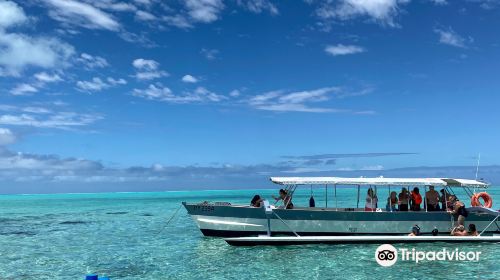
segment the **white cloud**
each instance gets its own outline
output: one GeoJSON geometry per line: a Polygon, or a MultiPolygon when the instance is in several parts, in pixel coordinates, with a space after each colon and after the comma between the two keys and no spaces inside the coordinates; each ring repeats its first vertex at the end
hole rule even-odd
{"type": "Polygon", "coordinates": [[[3,146],[11,144],[15,142],[16,140],[16,136],[10,129],[6,128],[0,128],[0,146],[3,146]]]}
{"type": "Polygon", "coordinates": [[[44,68],[64,67],[68,65],[69,58],[73,55],[74,51],[73,47],[55,38],[45,37],[36,37],[15,33],[10,33],[5,30],[15,25],[26,24],[29,19],[25,14],[23,9],[13,2],[9,1],[0,1],[0,76],[19,76],[24,69],[29,66],[34,66],[44,68]]]}
{"type": "Polygon", "coordinates": [[[168,73],[159,69],[160,64],[157,62],[153,60],[144,59],[142,58],[138,58],[140,59],[135,59],[132,63],[132,65],[136,68],[136,72],[135,77],[140,80],[149,80],[167,76],[169,75],[168,73]]]}
{"type": "Polygon", "coordinates": [[[336,45],[330,45],[325,48],[325,52],[333,56],[347,55],[365,52],[365,49],[359,46],[352,45],[348,45],[338,44],[336,45]]]}
{"type": "Polygon", "coordinates": [[[127,81],[122,78],[118,79],[113,79],[115,78],[108,77],[107,80],[108,84],[113,85],[111,86],[118,85],[123,85],[127,84],[127,81]]]}
{"type": "Polygon", "coordinates": [[[224,7],[222,0],[185,0],[185,5],[188,11],[189,16],[195,21],[206,23],[209,23],[217,20],[221,11],[224,7]]]}
{"type": "Polygon", "coordinates": [[[13,89],[10,91],[12,95],[17,95],[19,96],[24,95],[22,96],[31,95],[34,93],[38,92],[38,89],[33,86],[29,84],[24,83],[18,85],[13,89]]]}
{"type": "Polygon", "coordinates": [[[18,6],[15,2],[9,1],[0,1],[0,28],[5,28],[16,25],[21,24],[26,22],[28,18],[26,16],[22,8],[18,6]]]}
{"type": "Polygon", "coordinates": [[[498,0],[467,0],[467,2],[475,3],[479,4],[479,5],[482,9],[489,10],[496,8],[499,4],[500,6],[500,1],[498,0]]]}
{"type": "Polygon", "coordinates": [[[279,14],[278,8],[269,0],[237,0],[238,5],[245,7],[247,9],[252,12],[256,13],[260,13],[264,11],[268,11],[270,14],[275,15],[279,14]]]}
{"type": "Polygon", "coordinates": [[[42,115],[38,114],[28,114],[24,113],[15,115],[11,114],[6,114],[0,115],[0,125],[23,126],[28,126],[42,128],[47,128],[68,129],[72,127],[79,127],[89,125],[102,118],[102,116],[90,114],[80,114],[73,112],[58,112],[51,114],[46,114],[42,115]]]}
{"type": "Polygon", "coordinates": [[[154,15],[150,13],[145,11],[140,10],[135,13],[136,20],[137,19],[143,21],[153,21],[157,20],[157,17],[154,15]]]}
{"type": "Polygon", "coordinates": [[[161,86],[156,86],[152,84],[146,89],[141,90],[139,89],[134,89],[133,94],[135,96],[145,98],[151,100],[163,100],[166,98],[170,98],[174,96],[170,88],[161,86]]]}
{"type": "Polygon", "coordinates": [[[466,44],[468,41],[472,41],[472,39],[467,40],[458,34],[453,30],[450,27],[446,30],[438,28],[437,28],[433,31],[439,35],[439,41],[440,43],[456,47],[463,48],[467,48],[466,44]]]}
{"type": "Polygon", "coordinates": [[[98,162],[81,159],[72,158],[62,159],[53,155],[38,155],[23,153],[13,153],[9,151],[4,151],[4,153],[0,154],[0,170],[4,171],[9,170],[9,171],[16,170],[24,170],[24,172],[31,172],[38,173],[37,179],[46,176],[52,176],[56,175],[63,176],[69,176],[77,172],[83,172],[91,170],[96,172],[100,169],[102,169],[102,165],[98,162]]]}
{"type": "Polygon", "coordinates": [[[368,165],[370,166],[365,166],[361,167],[360,171],[361,170],[366,171],[379,171],[384,170],[384,166],[382,165],[368,165]]]}
{"type": "Polygon", "coordinates": [[[284,103],[286,104],[273,104],[261,105],[257,107],[257,109],[269,111],[282,112],[299,112],[320,113],[337,112],[338,110],[326,108],[312,107],[302,104],[288,104],[284,103]]]}
{"type": "Polygon", "coordinates": [[[197,87],[193,93],[186,93],[190,96],[195,96],[201,99],[198,101],[201,101],[206,100],[214,102],[218,102],[223,100],[227,98],[226,97],[222,95],[219,95],[215,93],[210,91],[204,87],[197,87]]]}
{"type": "Polygon", "coordinates": [[[325,101],[329,99],[327,94],[331,93],[340,92],[340,88],[336,87],[325,87],[327,88],[322,88],[314,90],[294,92],[286,95],[280,96],[279,99],[280,103],[294,103],[294,104],[307,102],[310,101],[318,102],[321,101],[325,101]]]}
{"type": "Polygon", "coordinates": [[[133,94],[135,96],[145,98],[149,100],[153,100],[166,102],[173,103],[189,103],[212,102],[218,102],[227,98],[210,91],[204,87],[200,87],[196,88],[193,92],[185,92],[180,95],[175,95],[170,88],[159,85],[155,85],[151,84],[148,88],[144,89],[134,89],[133,94]]]}
{"type": "Polygon", "coordinates": [[[188,74],[189,75],[186,75],[182,77],[182,81],[186,83],[197,83],[198,81],[198,79],[197,78],[193,76],[188,74]]]}
{"type": "Polygon", "coordinates": [[[91,81],[77,81],[76,85],[79,88],[86,91],[100,91],[109,86],[99,78],[98,77],[94,77],[91,81]]]}
{"type": "Polygon", "coordinates": [[[200,52],[206,59],[210,60],[214,60],[216,59],[219,52],[217,49],[210,49],[202,48],[200,52]]]}
{"type": "Polygon", "coordinates": [[[317,13],[320,18],[327,19],[333,18],[335,19],[346,20],[361,16],[366,16],[381,24],[392,26],[397,26],[394,22],[394,18],[399,12],[400,6],[409,2],[409,0],[348,0],[332,1],[326,0],[317,11],[317,13]]]}
{"type": "Polygon", "coordinates": [[[311,104],[324,102],[330,100],[333,96],[339,98],[350,96],[357,96],[370,92],[365,90],[355,93],[351,93],[339,87],[326,87],[317,89],[304,91],[291,92],[287,92],[283,90],[270,91],[253,97],[248,100],[248,104],[253,107],[260,110],[283,112],[309,112],[316,113],[339,112],[347,112],[355,114],[359,113],[358,111],[354,111],[341,109],[337,109],[325,107],[314,106],[311,104]]]}
{"type": "Polygon", "coordinates": [[[152,4],[152,0],[133,0],[135,3],[146,6],[150,6],[152,4]]]}
{"type": "Polygon", "coordinates": [[[98,77],[94,77],[91,81],[77,81],[76,86],[80,89],[84,91],[90,91],[88,92],[96,91],[100,91],[111,87],[114,86],[127,84],[126,80],[122,79],[116,79],[109,77],[104,81],[98,77]]]}
{"type": "Polygon", "coordinates": [[[47,69],[52,68],[65,67],[69,65],[69,59],[74,53],[73,47],[55,38],[45,37],[33,37],[25,35],[12,33],[5,33],[0,29],[0,66],[4,67],[3,75],[18,76],[27,66],[34,66],[47,69]]]}
{"type": "Polygon", "coordinates": [[[62,81],[62,78],[57,74],[55,74],[51,75],[45,72],[39,72],[34,75],[35,79],[42,83],[50,83],[62,81]]]}
{"type": "Polygon", "coordinates": [[[327,95],[334,93],[339,92],[341,88],[335,87],[327,87],[308,91],[303,91],[287,93],[285,91],[281,90],[267,92],[263,94],[255,96],[249,100],[249,104],[255,108],[260,110],[279,111],[283,112],[287,111],[304,112],[313,112],[320,113],[337,111],[334,109],[328,108],[312,107],[305,104],[308,103],[325,101],[331,98],[327,95]]]}
{"type": "Polygon", "coordinates": [[[85,53],[82,53],[78,59],[77,57],[77,61],[83,64],[84,64],[87,69],[102,68],[109,66],[109,64],[105,58],[98,56],[93,56],[89,54],[85,53]]]}
{"type": "Polygon", "coordinates": [[[132,12],[137,10],[136,6],[130,3],[118,2],[113,2],[113,0],[93,0],[92,3],[94,6],[102,9],[121,12],[132,12]]]}
{"type": "Polygon", "coordinates": [[[436,5],[447,5],[448,3],[448,1],[446,0],[428,0],[431,2],[435,4],[436,5]]]}
{"type": "Polygon", "coordinates": [[[140,58],[139,59],[135,59],[132,64],[133,64],[134,67],[141,70],[155,70],[158,68],[159,64],[159,63],[153,60],[149,60],[140,58]]]}
{"type": "Polygon", "coordinates": [[[239,97],[241,94],[240,90],[236,89],[234,90],[233,90],[228,94],[232,97],[239,97]]]}
{"type": "Polygon", "coordinates": [[[184,29],[192,28],[193,26],[191,23],[185,16],[181,15],[169,15],[167,16],[163,16],[162,19],[164,21],[169,25],[171,25],[179,28],[184,29]]]}
{"type": "Polygon", "coordinates": [[[7,112],[18,112],[27,113],[46,114],[51,113],[53,112],[49,109],[43,107],[39,107],[27,106],[23,107],[8,105],[0,105],[0,111],[7,112]]]}
{"type": "Polygon", "coordinates": [[[87,3],[70,0],[43,0],[50,7],[49,14],[52,18],[68,25],[76,25],[91,29],[102,29],[116,31],[120,29],[120,24],[109,14],[87,3]]]}

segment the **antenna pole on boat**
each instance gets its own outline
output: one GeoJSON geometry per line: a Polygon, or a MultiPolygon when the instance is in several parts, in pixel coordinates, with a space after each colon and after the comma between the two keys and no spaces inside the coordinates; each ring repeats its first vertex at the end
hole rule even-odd
{"type": "Polygon", "coordinates": [[[475,179],[476,181],[478,178],[478,173],[480,162],[480,154],[479,152],[478,156],[476,168],[475,179]]]}

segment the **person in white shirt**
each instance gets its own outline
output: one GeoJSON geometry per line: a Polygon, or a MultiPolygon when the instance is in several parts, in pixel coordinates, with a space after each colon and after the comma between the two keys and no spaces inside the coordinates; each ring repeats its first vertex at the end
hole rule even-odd
{"type": "Polygon", "coordinates": [[[367,194],[365,206],[365,211],[376,211],[378,200],[378,199],[372,188],[369,188],[367,194]]]}

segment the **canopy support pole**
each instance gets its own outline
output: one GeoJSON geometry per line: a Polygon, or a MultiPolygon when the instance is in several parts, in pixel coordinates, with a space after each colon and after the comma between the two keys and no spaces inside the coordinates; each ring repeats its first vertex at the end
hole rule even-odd
{"type": "Polygon", "coordinates": [[[334,188],[335,201],[335,205],[336,211],[338,211],[337,204],[337,186],[335,183],[334,188]]]}
{"type": "Polygon", "coordinates": [[[293,232],[296,237],[300,237],[300,235],[289,226],[277,213],[273,211],[273,214],[282,222],[293,232]]]}
{"type": "Polygon", "coordinates": [[[479,235],[480,236],[496,221],[500,216],[500,215],[497,215],[488,225],[479,235]]]}
{"type": "Polygon", "coordinates": [[[390,212],[393,212],[392,206],[392,202],[391,189],[389,184],[389,202],[390,212]]]}
{"type": "Polygon", "coordinates": [[[327,184],[325,184],[325,208],[328,208],[328,195],[327,188],[327,184]]]}
{"type": "Polygon", "coordinates": [[[358,185],[357,198],[357,207],[355,208],[359,208],[359,204],[360,194],[360,185],[358,185]]]}
{"type": "Polygon", "coordinates": [[[428,203],[426,195],[427,191],[427,186],[424,186],[424,197],[425,211],[428,212],[428,203]]]}

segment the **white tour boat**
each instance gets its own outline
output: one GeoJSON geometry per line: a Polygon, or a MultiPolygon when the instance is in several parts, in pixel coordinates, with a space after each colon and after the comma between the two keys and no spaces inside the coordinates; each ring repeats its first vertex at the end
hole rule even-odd
{"type": "MultiPolygon", "coordinates": [[[[348,235],[397,235],[408,234],[414,225],[418,225],[422,235],[430,235],[435,228],[441,234],[448,234],[457,221],[455,217],[446,211],[429,211],[426,203],[422,202],[423,208],[419,211],[395,211],[392,206],[388,211],[385,206],[387,195],[381,195],[380,187],[388,188],[390,194],[391,190],[399,191],[402,186],[410,190],[415,187],[419,187],[423,198],[429,186],[444,189],[445,196],[452,194],[459,188],[463,189],[468,196],[474,196],[479,189],[485,189],[490,185],[478,180],[443,178],[350,178],[328,177],[272,177],[271,182],[284,186],[291,200],[298,186],[323,185],[327,193],[331,192],[330,205],[327,198],[325,207],[301,207],[296,205],[291,209],[287,209],[287,205],[270,205],[266,200],[261,207],[254,207],[247,205],[234,205],[226,202],[222,203],[212,203],[208,202],[196,203],[183,202],[183,204],[203,234],[207,236],[236,237],[265,235],[325,236],[348,235]],[[352,187],[357,188],[357,208],[343,208],[336,205],[336,189],[341,187],[352,187]],[[380,206],[368,212],[364,207],[365,199],[363,195],[360,208],[360,191],[372,187],[377,191],[377,185],[380,206]]],[[[499,211],[479,205],[466,208],[468,214],[465,223],[465,228],[470,224],[475,224],[478,231],[489,235],[500,232],[499,211]]]]}

